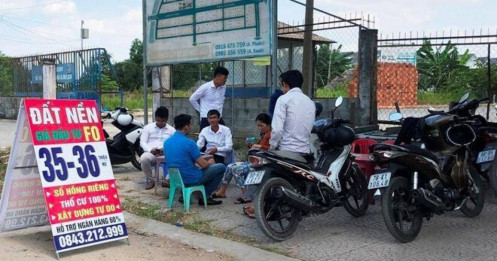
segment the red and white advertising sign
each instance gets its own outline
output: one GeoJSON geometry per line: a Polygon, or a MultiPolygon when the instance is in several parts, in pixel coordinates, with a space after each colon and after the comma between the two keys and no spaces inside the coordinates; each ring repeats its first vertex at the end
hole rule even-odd
{"type": "Polygon", "coordinates": [[[43,192],[45,198],[48,217],[53,233],[55,248],[58,253],[69,250],[116,240],[128,238],[120,203],[98,110],[95,101],[89,100],[60,100],[24,99],[24,106],[29,126],[43,192]]]}

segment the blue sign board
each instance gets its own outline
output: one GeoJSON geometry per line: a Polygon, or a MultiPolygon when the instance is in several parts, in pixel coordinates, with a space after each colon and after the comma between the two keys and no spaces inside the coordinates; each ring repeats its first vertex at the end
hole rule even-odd
{"type": "MultiPolygon", "coordinates": [[[[56,80],[58,83],[62,83],[73,82],[75,79],[75,65],[72,63],[66,63],[62,64],[57,64],[56,67],[56,80]]],[[[43,76],[42,67],[40,66],[33,66],[31,72],[31,83],[35,83],[40,84],[43,82],[43,76]]]]}

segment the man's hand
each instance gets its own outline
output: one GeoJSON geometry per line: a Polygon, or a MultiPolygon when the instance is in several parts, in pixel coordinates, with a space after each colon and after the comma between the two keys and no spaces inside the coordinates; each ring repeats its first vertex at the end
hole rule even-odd
{"type": "Polygon", "coordinates": [[[157,148],[154,148],[150,150],[150,153],[154,155],[158,155],[160,152],[161,151],[157,148]]]}
{"type": "Polygon", "coordinates": [[[207,154],[213,155],[219,150],[215,147],[210,149],[207,151],[207,154]]]}

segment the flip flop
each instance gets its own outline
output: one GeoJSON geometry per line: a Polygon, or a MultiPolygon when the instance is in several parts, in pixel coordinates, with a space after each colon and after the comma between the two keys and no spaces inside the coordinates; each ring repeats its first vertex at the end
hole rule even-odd
{"type": "Polygon", "coordinates": [[[241,197],[237,199],[234,202],[234,204],[245,204],[250,203],[253,201],[250,199],[245,199],[241,197]]]}
{"type": "Polygon", "coordinates": [[[222,196],[218,196],[216,193],[212,193],[214,194],[211,194],[211,198],[226,198],[226,196],[220,197],[222,196]]]}
{"type": "Polygon", "coordinates": [[[254,219],[255,219],[255,213],[250,213],[249,214],[248,209],[252,207],[251,206],[244,206],[243,209],[243,213],[249,217],[249,218],[254,219]]]}

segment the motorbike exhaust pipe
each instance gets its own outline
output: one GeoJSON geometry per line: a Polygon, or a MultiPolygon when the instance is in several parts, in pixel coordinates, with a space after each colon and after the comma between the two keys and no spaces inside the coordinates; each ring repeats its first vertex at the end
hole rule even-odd
{"type": "Polygon", "coordinates": [[[444,204],[442,200],[441,199],[431,192],[427,190],[422,188],[418,188],[412,192],[412,196],[415,201],[428,208],[437,214],[442,214],[444,211],[444,204]]]}
{"type": "Polygon", "coordinates": [[[310,211],[314,210],[317,206],[318,205],[308,198],[303,196],[296,192],[290,189],[283,187],[279,186],[281,187],[277,187],[273,190],[273,194],[274,198],[278,199],[282,199],[286,200],[289,204],[296,208],[306,211],[310,211]]]}

